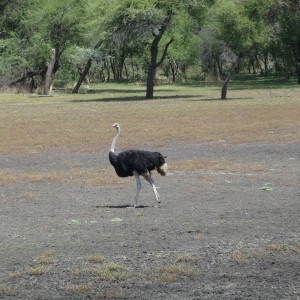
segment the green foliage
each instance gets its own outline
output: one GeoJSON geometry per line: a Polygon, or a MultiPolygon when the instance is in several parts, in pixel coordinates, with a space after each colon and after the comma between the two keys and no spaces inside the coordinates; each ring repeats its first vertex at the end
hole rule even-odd
{"type": "Polygon", "coordinates": [[[243,54],[244,58],[248,58],[253,61],[255,60],[260,68],[259,62],[261,58],[266,59],[271,46],[274,41],[274,31],[276,27],[272,18],[276,4],[276,0],[269,0],[262,2],[258,0],[217,0],[206,15],[204,29],[201,33],[202,41],[201,45],[204,61],[208,62],[207,69],[213,70],[218,66],[219,71],[222,75],[227,63],[232,63],[237,55],[243,54]]]}
{"type": "Polygon", "coordinates": [[[258,33],[256,26],[257,23],[250,19],[243,5],[234,0],[218,0],[212,8],[211,13],[211,20],[215,23],[214,27],[216,31],[217,38],[222,40],[237,53],[246,51],[252,47],[254,42],[257,37],[258,33]]]}
{"type": "Polygon", "coordinates": [[[16,0],[0,2],[0,78],[14,78],[33,70],[42,70],[49,60],[52,49],[57,49],[56,80],[65,83],[76,80],[88,59],[92,58],[94,63],[91,69],[92,78],[105,78],[123,79],[125,75],[129,79],[139,79],[144,75],[149,57],[149,45],[168,13],[173,12],[172,22],[163,36],[159,45],[159,58],[165,46],[173,37],[174,41],[168,50],[168,55],[162,67],[167,75],[173,65],[177,65],[177,78],[189,68],[197,68],[197,73],[203,72],[223,75],[235,56],[244,53],[244,64],[251,64],[254,71],[258,69],[266,74],[272,70],[278,72],[283,71],[290,74],[298,70],[300,75],[300,30],[300,11],[299,2],[292,0],[265,0],[94,0],[84,1],[80,0],[16,0]]]}
{"type": "Polygon", "coordinates": [[[76,43],[79,44],[81,40],[81,28],[80,23],[84,15],[81,7],[78,2],[73,0],[63,1],[50,1],[44,0],[40,1],[28,0],[22,2],[22,6],[17,0],[14,4],[9,5],[4,13],[7,18],[3,27],[9,33],[10,37],[2,41],[2,47],[6,63],[7,64],[14,59],[14,65],[11,65],[11,74],[19,74],[23,69],[23,72],[30,69],[40,69],[44,67],[50,56],[51,49],[55,48],[60,51],[60,55],[69,45],[76,43]],[[20,4],[21,8],[18,6],[15,4],[20,4]]]}
{"type": "Polygon", "coordinates": [[[287,45],[291,46],[295,45],[300,42],[300,30],[299,32],[300,24],[300,7],[299,3],[297,8],[297,6],[292,4],[292,0],[282,7],[282,8],[279,15],[279,21],[281,25],[281,28],[280,35],[287,45]]]}
{"type": "Polygon", "coordinates": [[[31,69],[34,70],[39,68],[45,63],[46,59],[49,55],[50,49],[49,45],[47,45],[39,35],[33,36],[30,41],[25,39],[21,39],[16,35],[12,35],[6,39],[0,40],[0,49],[2,49],[0,59],[1,64],[0,74],[4,75],[5,74],[11,76],[18,73],[22,73],[27,70],[31,69]]]}
{"type": "Polygon", "coordinates": [[[188,12],[183,10],[184,11],[180,11],[174,16],[173,25],[168,35],[174,37],[174,42],[173,47],[170,48],[170,56],[175,59],[182,62],[191,63],[194,61],[197,56],[198,52],[199,35],[196,33],[197,28],[197,24],[195,24],[195,20],[191,18],[188,12]]]}

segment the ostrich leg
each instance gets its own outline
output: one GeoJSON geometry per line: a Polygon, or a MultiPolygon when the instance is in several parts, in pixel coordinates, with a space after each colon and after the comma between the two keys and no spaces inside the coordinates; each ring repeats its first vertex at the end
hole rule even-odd
{"type": "Polygon", "coordinates": [[[146,179],[144,180],[147,180],[152,187],[155,194],[158,205],[158,208],[160,203],[160,198],[153,180],[149,175],[144,175],[142,176],[146,179]]]}
{"type": "Polygon", "coordinates": [[[136,194],[134,200],[134,207],[138,206],[137,205],[138,197],[139,197],[139,193],[141,189],[141,185],[142,187],[140,177],[138,173],[134,171],[134,173],[133,171],[136,181],[136,185],[137,189],[136,194]]]}

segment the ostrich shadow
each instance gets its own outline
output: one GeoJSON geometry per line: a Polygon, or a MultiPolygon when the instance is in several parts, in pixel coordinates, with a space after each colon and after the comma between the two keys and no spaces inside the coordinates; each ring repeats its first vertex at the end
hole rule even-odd
{"type": "Polygon", "coordinates": [[[156,206],[144,205],[138,205],[134,207],[133,205],[128,204],[125,204],[121,205],[98,205],[94,207],[99,208],[109,208],[116,209],[133,208],[137,209],[146,208],[154,207],[156,206]]]}

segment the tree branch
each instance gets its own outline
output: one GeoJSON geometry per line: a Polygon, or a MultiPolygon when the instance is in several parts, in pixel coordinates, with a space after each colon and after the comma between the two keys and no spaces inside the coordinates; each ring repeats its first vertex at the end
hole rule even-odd
{"type": "Polygon", "coordinates": [[[163,62],[166,56],[167,52],[168,49],[171,44],[172,42],[173,44],[174,38],[173,36],[171,39],[166,45],[164,49],[163,55],[162,56],[159,62],[156,63],[156,67],[159,67],[163,62]]]}
{"type": "Polygon", "coordinates": [[[31,78],[38,75],[42,75],[41,76],[45,74],[47,69],[47,67],[41,70],[32,71],[28,71],[26,74],[19,78],[11,81],[8,84],[8,86],[11,86],[21,82],[28,78],[31,78]]]}

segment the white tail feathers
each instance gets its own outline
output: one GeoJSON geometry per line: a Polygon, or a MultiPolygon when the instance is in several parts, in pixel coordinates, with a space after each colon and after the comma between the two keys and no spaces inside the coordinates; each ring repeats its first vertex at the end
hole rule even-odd
{"type": "Polygon", "coordinates": [[[158,167],[157,166],[157,170],[160,175],[165,176],[167,173],[168,168],[167,163],[164,163],[164,164],[158,167]]]}

